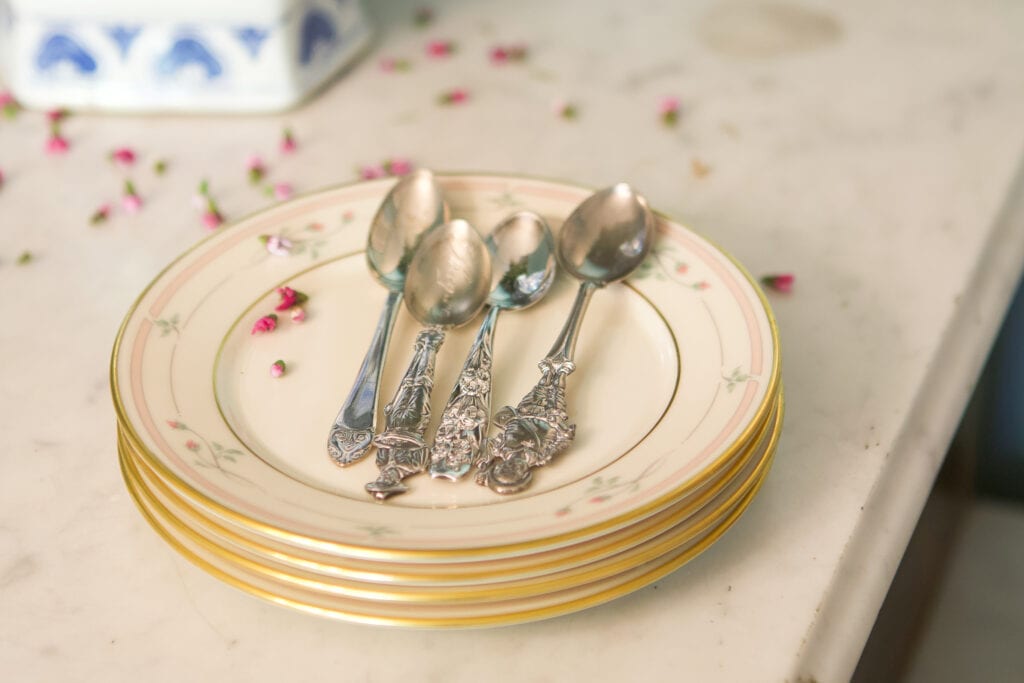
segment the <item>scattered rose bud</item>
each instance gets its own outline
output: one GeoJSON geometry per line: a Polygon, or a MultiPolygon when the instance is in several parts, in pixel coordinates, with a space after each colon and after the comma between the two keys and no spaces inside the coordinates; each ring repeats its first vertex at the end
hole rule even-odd
{"type": "Polygon", "coordinates": [[[269,314],[258,319],[253,326],[251,333],[253,335],[271,332],[275,330],[277,326],[277,322],[278,318],[276,314],[269,314]]]}
{"type": "Polygon", "coordinates": [[[259,183],[263,179],[266,174],[266,168],[262,159],[258,155],[253,155],[247,160],[246,165],[248,173],[249,182],[254,185],[259,183]]]}
{"type": "Polygon", "coordinates": [[[69,142],[56,131],[54,131],[51,135],[46,144],[46,152],[50,155],[61,155],[67,152],[70,146],[69,142]]]}
{"type": "Polygon", "coordinates": [[[47,111],[46,116],[51,123],[59,123],[69,116],[69,111],[64,108],[59,108],[47,111]]]}
{"type": "Polygon", "coordinates": [[[413,21],[414,21],[414,25],[421,28],[430,25],[434,19],[434,14],[432,9],[428,7],[420,7],[415,11],[413,21]]]}
{"type": "Polygon", "coordinates": [[[513,45],[511,46],[497,46],[491,49],[490,54],[490,58],[491,62],[497,65],[503,65],[510,62],[520,62],[525,60],[527,56],[527,50],[525,46],[519,45],[513,45]]]}
{"type": "Polygon", "coordinates": [[[306,318],[306,314],[305,309],[300,306],[296,306],[291,309],[290,316],[292,321],[296,323],[300,323],[304,322],[306,318]]]}
{"type": "Polygon", "coordinates": [[[292,131],[290,128],[285,128],[283,132],[280,147],[282,153],[289,154],[294,152],[297,148],[297,144],[292,131]]]}
{"type": "Polygon", "coordinates": [[[21,253],[16,260],[16,264],[20,266],[26,265],[32,262],[36,258],[32,252],[26,250],[21,253]]]}
{"type": "Polygon", "coordinates": [[[665,97],[660,101],[658,111],[663,124],[667,126],[674,126],[678,121],[680,109],[680,103],[677,97],[665,97]]]}
{"type": "Polygon", "coordinates": [[[293,193],[293,188],[289,183],[283,182],[278,182],[273,185],[272,192],[275,199],[282,201],[289,199],[293,193]]]}
{"type": "Polygon", "coordinates": [[[131,167],[136,161],[136,154],[131,148],[125,147],[124,147],[113,150],[110,154],[110,160],[123,168],[131,167]]]}
{"type": "Polygon", "coordinates": [[[20,109],[20,107],[13,95],[13,94],[8,91],[0,92],[0,109],[5,117],[11,119],[15,117],[20,109]]]}
{"type": "Polygon", "coordinates": [[[122,197],[122,206],[127,213],[132,214],[137,213],[141,208],[143,203],[141,198],[137,193],[133,184],[130,180],[125,180],[124,193],[122,197]]]}
{"type": "Polygon", "coordinates": [[[186,426],[182,423],[178,421],[174,420],[166,420],[167,425],[173,429],[180,430],[186,429],[186,426]]]}
{"type": "Polygon", "coordinates": [[[282,360],[277,360],[272,364],[270,368],[270,372],[271,376],[276,378],[280,377],[284,374],[286,369],[286,363],[282,360]]]}
{"type": "MultiPolygon", "coordinates": [[[[203,226],[206,230],[211,231],[215,230],[223,224],[224,218],[214,206],[213,208],[208,208],[203,214],[201,220],[203,226]]],[[[211,201],[211,207],[213,206],[211,201]]]]}
{"type": "Polygon", "coordinates": [[[165,174],[167,170],[168,164],[166,160],[161,159],[154,162],[153,167],[153,171],[156,175],[161,176],[165,174]]]}
{"type": "Polygon", "coordinates": [[[705,281],[700,281],[692,285],[694,289],[703,291],[709,289],[711,285],[705,281]]]}
{"type": "Polygon", "coordinates": [[[394,176],[401,176],[406,175],[413,170],[413,165],[411,161],[406,158],[400,157],[395,157],[383,163],[383,167],[387,174],[394,176]]]}
{"type": "Polygon", "coordinates": [[[450,56],[455,50],[455,46],[453,42],[444,40],[435,40],[428,43],[425,49],[427,55],[434,58],[441,58],[450,56]]]}
{"type": "MultiPolygon", "coordinates": [[[[343,212],[342,218],[343,222],[347,224],[351,222],[355,217],[355,213],[350,210],[343,212]]],[[[316,229],[323,230],[322,224],[315,224],[321,226],[316,229]]]]}
{"type": "Polygon", "coordinates": [[[459,88],[443,92],[438,98],[438,103],[442,105],[453,105],[465,103],[469,98],[469,94],[466,90],[459,88]]]}
{"type": "Polygon", "coordinates": [[[111,205],[108,203],[104,203],[90,216],[90,225],[97,225],[108,220],[111,210],[111,205]]]}
{"type": "Polygon", "coordinates": [[[195,452],[200,449],[200,445],[195,440],[189,439],[185,442],[185,446],[189,451],[195,452]]]}
{"type": "Polygon", "coordinates": [[[277,235],[261,235],[259,238],[266,248],[269,253],[276,256],[285,256],[289,255],[293,245],[291,241],[284,237],[277,235]]]}
{"type": "Polygon", "coordinates": [[[278,304],[275,308],[275,311],[282,311],[290,309],[294,306],[302,304],[308,300],[308,296],[290,287],[284,287],[277,290],[280,300],[278,304]]]}
{"type": "Polygon", "coordinates": [[[381,178],[386,176],[386,172],[382,165],[364,165],[359,170],[359,175],[364,180],[371,180],[381,178]]]}
{"type": "Polygon", "coordinates": [[[679,263],[676,268],[677,274],[684,274],[688,272],[688,265],[685,263],[679,263]]]}
{"type": "Polygon", "coordinates": [[[784,274],[776,274],[763,276],[760,281],[765,287],[781,293],[791,293],[796,277],[792,274],[786,273],[784,274]]]}
{"type": "Polygon", "coordinates": [[[578,115],[578,111],[575,105],[569,102],[563,100],[555,101],[554,112],[563,119],[570,120],[576,119],[578,115]]]}
{"type": "Polygon", "coordinates": [[[379,63],[381,70],[388,72],[409,71],[411,68],[411,64],[408,60],[397,58],[382,58],[379,63]]]}

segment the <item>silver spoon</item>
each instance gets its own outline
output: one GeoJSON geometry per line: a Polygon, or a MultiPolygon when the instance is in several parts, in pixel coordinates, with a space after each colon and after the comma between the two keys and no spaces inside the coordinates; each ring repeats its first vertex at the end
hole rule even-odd
{"type": "Polygon", "coordinates": [[[501,434],[489,440],[484,456],[479,463],[477,482],[503,494],[519,492],[528,487],[534,469],[545,464],[569,447],[575,435],[575,424],[569,424],[565,396],[565,377],[574,371],[573,355],[580,325],[590,299],[595,290],[626,277],[646,259],[655,235],[655,220],[644,198],[626,183],[620,183],[594,194],[578,206],[565,222],[558,237],[557,250],[559,263],[569,274],[582,281],[570,315],[546,358],[539,363],[543,377],[515,408],[507,406],[495,413],[493,422],[502,429],[501,434]]]}
{"type": "Polygon", "coordinates": [[[485,240],[492,259],[492,287],[487,303],[491,306],[479,330],[442,416],[430,457],[430,475],[455,481],[465,475],[479,456],[482,444],[487,432],[490,410],[492,350],[497,316],[503,310],[516,310],[530,306],[545,295],[553,282],[556,269],[554,243],[550,230],[542,218],[532,212],[520,212],[511,216],[497,226],[485,240]]]}
{"type": "Polygon", "coordinates": [[[450,213],[431,171],[420,169],[400,179],[386,196],[372,221],[367,242],[367,261],[372,274],[390,291],[369,347],[353,386],[330,431],[327,446],[329,456],[338,466],[347,466],[361,459],[369,449],[375,432],[380,378],[396,315],[402,298],[408,265],[424,232],[447,221],[450,213]]]}
{"type": "Polygon", "coordinates": [[[491,279],[490,256],[482,238],[467,221],[455,219],[426,233],[410,263],[404,289],[406,304],[410,312],[424,327],[416,338],[414,356],[393,399],[384,409],[386,429],[372,441],[378,449],[376,463],[379,469],[378,479],[366,485],[366,490],[378,500],[406,491],[403,479],[426,468],[429,451],[423,437],[430,420],[430,399],[436,354],[444,339],[444,330],[466,324],[481,310],[487,298],[491,279]]]}

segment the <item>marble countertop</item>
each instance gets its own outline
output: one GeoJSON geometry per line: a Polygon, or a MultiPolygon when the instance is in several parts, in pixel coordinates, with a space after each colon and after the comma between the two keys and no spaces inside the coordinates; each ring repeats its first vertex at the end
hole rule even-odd
{"type": "Polygon", "coordinates": [[[502,680],[840,681],[849,678],[1024,265],[1024,191],[1017,173],[1024,149],[1024,5],[995,0],[958,4],[863,2],[502,2],[486,1],[436,3],[434,24],[415,29],[412,3],[372,3],[380,38],[370,54],[312,102],[290,113],[256,117],[131,117],[73,113],[62,126],[72,148],[64,156],[46,156],[47,119],[34,111],[0,122],[0,286],[3,292],[0,487],[0,666],[17,680],[268,680],[469,681],[500,672],[502,680]],[[327,621],[266,604],[221,583],[183,560],[144,523],[119,477],[107,363],[117,327],[134,298],[168,261],[204,235],[190,199],[206,177],[228,218],[246,215],[271,201],[247,183],[245,159],[263,154],[272,179],[308,191],[350,180],[359,166],[401,156],[435,169],[525,173],[602,186],[625,178],[642,189],[654,205],[722,244],[756,275],[792,271],[798,280],[792,294],[771,296],[780,329],[788,411],[776,463],[761,493],[740,522],[706,553],[653,586],[585,612],[528,625],[452,632],[390,630],[327,621]],[[111,148],[132,145],[142,156],[134,174],[144,209],[91,227],[88,218],[102,202],[117,202],[123,174],[105,160],[111,148]],[[486,57],[492,45],[520,42],[530,49],[525,63],[493,66],[486,57]],[[658,101],[679,96],[682,114],[675,128],[659,125],[658,101]],[[430,39],[453,39],[459,49],[447,59],[429,60],[422,50],[430,39]],[[292,127],[301,147],[283,158],[275,152],[285,125],[292,127]],[[471,97],[460,106],[436,106],[439,92],[464,87],[471,97]],[[410,59],[411,70],[387,74],[377,64],[384,57],[410,59]],[[551,111],[561,98],[577,105],[578,118],[566,121],[551,111]],[[148,166],[163,157],[169,171],[157,179],[148,166]]]}

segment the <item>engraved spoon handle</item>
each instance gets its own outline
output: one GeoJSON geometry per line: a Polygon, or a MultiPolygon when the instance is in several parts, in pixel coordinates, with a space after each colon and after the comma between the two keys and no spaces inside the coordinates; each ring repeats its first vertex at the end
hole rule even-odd
{"type": "Polygon", "coordinates": [[[492,305],[481,325],[442,415],[430,456],[430,473],[432,477],[448,479],[454,481],[464,476],[478,458],[487,432],[491,402],[493,341],[498,313],[503,309],[492,305]]]}
{"type": "Polygon", "coordinates": [[[367,352],[352,388],[337,416],[328,438],[328,455],[338,465],[344,467],[361,459],[367,452],[372,442],[375,429],[380,379],[391,334],[403,294],[401,290],[391,290],[388,296],[367,352]]]}
{"type": "Polygon", "coordinates": [[[405,477],[423,471],[427,464],[428,450],[424,436],[430,421],[430,398],[437,352],[446,337],[440,327],[426,327],[416,337],[414,356],[402,379],[394,398],[384,408],[386,429],[372,441],[378,450],[376,459],[379,475],[376,480],[367,484],[365,489],[379,501],[408,489],[402,482],[405,477]]]}
{"type": "Polygon", "coordinates": [[[571,445],[575,435],[575,425],[569,423],[565,394],[566,377],[576,369],[572,359],[581,323],[592,295],[599,285],[585,281],[580,286],[572,309],[559,335],[548,354],[539,364],[542,375],[539,381],[515,408],[506,405],[494,415],[493,422],[502,430],[499,435],[488,440],[484,454],[478,461],[477,483],[503,494],[515,493],[527,489],[532,479],[532,470],[547,463],[571,445]]]}

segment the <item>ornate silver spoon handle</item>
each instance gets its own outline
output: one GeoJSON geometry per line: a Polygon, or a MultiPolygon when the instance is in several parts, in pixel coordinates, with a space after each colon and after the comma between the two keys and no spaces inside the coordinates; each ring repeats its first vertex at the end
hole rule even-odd
{"type": "Polygon", "coordinates": [[[565,377],[576,369],[572,359],[581,322],[593,293],[598,287],[595,283],[585,282],[580,285],[572,310],[560,334],[547,356],[538,364],[543,376],[515,408],[506,405],[495,414],[493,421],[502,430],[499,435],[488,440],[483,456],[478,460],[476,482],[502,494],[518,493],[528,487],[532,479],[532,470],[549,462],[557,455],[568,448],[574,439],[576,425],[570,424],[565,399],[565,377]]]}
{"type": "Polygon", "coordinates": [[[443,412],[430,456],[430,475],[435,478],[444,478],[454,481],[466,475],[478,457],[487,432],[490,409],[492,352],[495,327],[500,308],[492,306],[481,325],[458,379],[443,412]]]}
{"type": "Polygon", "coordinates": [[[337,416],[328,438],[328,455],[338,465],[344,467],[357,461],[365,455],[372,443],[376,425],[376,417],[380,379],[391,334],[402,297],[402,291],[390,291],[373,336],[371,343],[350,393],[337,416]]]}
{"type": "Polygon", "coordinates": [[[405,492],[408,488],[401,482],[405,477],[423,471],[426,467],[429,449],[423,438],[430,420],[430,396],[432,388],[436,355],[445,337],[444,333],[439,327],[429,327],[422,330],[416,338],[414,356],[402,379],[395,397],[384,408],[386,429],[372,441],[377,448],[376,463],[379,470],[379,477],[365,486],[366,490],[378,500],[383,500],[392,495],[405,492]]]}

